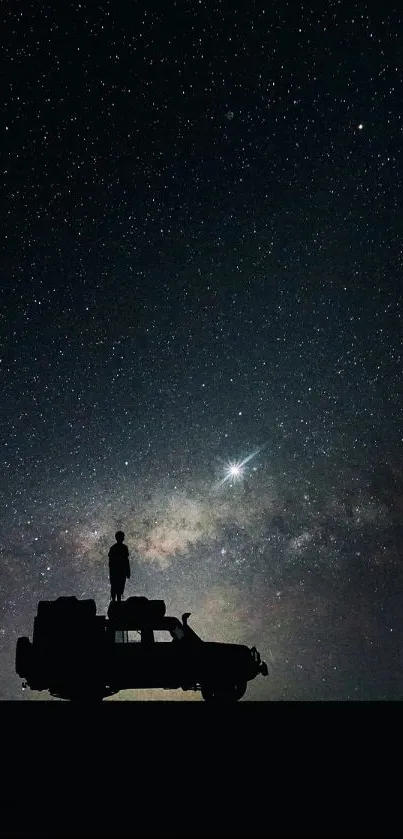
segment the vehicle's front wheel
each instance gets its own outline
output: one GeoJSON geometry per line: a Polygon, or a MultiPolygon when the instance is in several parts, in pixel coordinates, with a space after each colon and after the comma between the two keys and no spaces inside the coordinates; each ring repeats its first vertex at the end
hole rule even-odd
{"type": "Polygon", "coordinates": [[[201,685],[201,693],[204,700],[211,702],[230,702],[239,701],[244,695],[246,691],[247,685],[246,681],[241,681],[234,684],[218,685],[201,685]]]}

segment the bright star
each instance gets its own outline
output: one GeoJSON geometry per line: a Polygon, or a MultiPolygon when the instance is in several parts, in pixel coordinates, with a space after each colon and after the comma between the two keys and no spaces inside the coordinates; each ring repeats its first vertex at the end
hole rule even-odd
{"type": "Polygon", "coordinates": [[[238,482],[242,480],[244,473],[244,466],[253,458],[258,454],[265,448],[267,444],[265,444],[253,452],[249,455],[243,460],[239,462],[231,462],[226,465],[224,477],[222,479],[219,483],[219,486],[221,486],[228,481],[232,480],[238,482]]]}
{"type": "Polygon", "coordinates": [[[237,480],[241,479],[243,474],[242,463],[235,463],[229,465],[226,470],[226,479],[232,478],[237,480]]]}

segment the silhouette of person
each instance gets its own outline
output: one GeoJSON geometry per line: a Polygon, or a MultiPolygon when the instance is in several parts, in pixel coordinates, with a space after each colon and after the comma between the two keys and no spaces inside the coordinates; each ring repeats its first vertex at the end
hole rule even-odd
{"type": "Polygon", "coordinates": [[[109,573],[111,589],[111,600],[115,602],[116,598],[120,602],[123,596],[126,580],[130,578],[130,571],[129,552],[128,547],[124,543],[125,534],[121,531],[117,531],[115,535],[116,543],[112,545],[108,553],[109,563],[109,573]]]}

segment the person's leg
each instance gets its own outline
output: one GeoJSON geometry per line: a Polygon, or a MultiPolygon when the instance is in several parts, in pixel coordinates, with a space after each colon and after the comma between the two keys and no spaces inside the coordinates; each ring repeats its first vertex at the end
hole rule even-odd
{"type": "Polygon", "coordinates": [[[117,588],[119,595],[119,600],[122,601],[124,592],[125,580],[122,578],[120,578],[117,584],[117,588]]]}

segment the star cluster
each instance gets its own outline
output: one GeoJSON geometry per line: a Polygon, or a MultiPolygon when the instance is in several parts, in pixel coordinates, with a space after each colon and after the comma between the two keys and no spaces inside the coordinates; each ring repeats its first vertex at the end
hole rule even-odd
{"type": "Polygon", "coordinates": [[[258,699],[401,698],[400,651],[403,642],[401,549],[403,498],[402,446],[401,143],[400,10],[362,2],[296,5],[288,2],[262,4],[199,0],[117,8],[108,1],[44,5],[40,0],[24,13],[13,2],[4,3],[2,143],[2,304],[0,308],[0,367],[2,380],[0,573],[2,585],[0,628],[1,698],[20,698],[22,689],[13,668],[16,636],[30,633],[37,600],[68,594],[95,598],[101,611],[108,605],[107,552],[117,528],[124,529],[132,558],[130,592],[165,598],[171,614],[191,610],[193,625],[202,637],[255,644],[269,664],[269,678],[253,681],[246,696],[258,699]]]}

